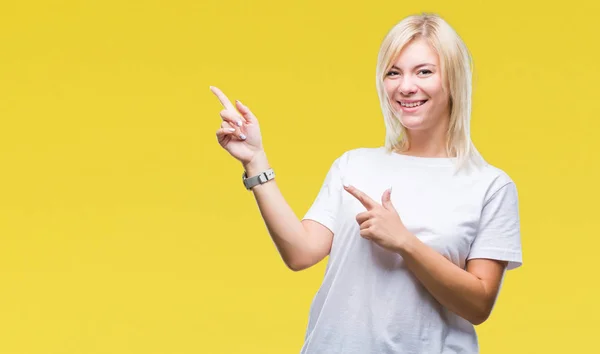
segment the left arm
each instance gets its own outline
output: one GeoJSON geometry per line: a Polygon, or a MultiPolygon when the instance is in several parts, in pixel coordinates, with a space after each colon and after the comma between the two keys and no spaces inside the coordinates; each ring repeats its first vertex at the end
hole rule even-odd
{"type": "Polygon", "coordinates": [[[364,205],[367,211],[357,215],[356,219],[360,227],[360,235],[364,238],[370,240],[389,250],[397,253],[402,256],[410,270],[435,299],[445,307],[475,325],[483,323],[490,315],[498,293],[507,262],[481,258],[467,261],[466,271],[462,269],[433,249],[422,242],[413,234],[408,231],[401,220],[391,201],[391,189],[386,190],[383,196],[381,205],[373,200],[363,192],[351,186],[344,186],[345,190],[354,196],[364,205]]]}
{"type": "Polygon", "coordinates": [[[445,307],[475,325],[483,323],[490,315],[497,296],[502,278],[507,262],[488,259],[475,259],[469,260],[465,271],[436,251],[422,242],[415,235],[409,235],[401,245],[396,250],[404,259],[408,267],[435,299],[445,307]]]}

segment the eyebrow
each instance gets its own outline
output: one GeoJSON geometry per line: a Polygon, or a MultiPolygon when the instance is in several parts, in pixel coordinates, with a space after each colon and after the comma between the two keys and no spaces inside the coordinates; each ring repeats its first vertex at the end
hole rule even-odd
{"type": "MultiPolygon", "coordinates": [[[[425,64],[420,64],[414,67],[414,69],[416,69],[426,66],[431,66],[435,67],[435,65],[430,63],[423,63],[425,64]]],[[[394,65],[391,68],[391,69],[395,69],[401,71],[401,69],[394,65]]]]}

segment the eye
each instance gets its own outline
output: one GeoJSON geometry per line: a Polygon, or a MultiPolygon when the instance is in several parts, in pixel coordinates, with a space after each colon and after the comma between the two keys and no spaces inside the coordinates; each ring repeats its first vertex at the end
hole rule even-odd
{"type": "Polygon", "coordinates": [[[423,69],[419,71],[418,74],[428,75],[433,73],[432,72],[432,71],[428,69],[423,69]]]}
{"type": "Polygon", "coordinates": [[[396,71],[390,71],[385,75],[388,76],[394,76],[400,74],[396,71]]]}

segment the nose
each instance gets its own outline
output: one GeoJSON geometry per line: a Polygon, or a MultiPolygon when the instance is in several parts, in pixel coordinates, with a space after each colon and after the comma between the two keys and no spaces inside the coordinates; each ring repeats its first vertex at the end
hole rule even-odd
{"type": "Polygon", "coordinates": [[[406,76],[402,77],[401,81],[398,87],[399,92],[403,95],[405,96],[409,96],[415,94],[417,90],[417,88],[414,82],[410,76],[406,75],[406,76]]]}

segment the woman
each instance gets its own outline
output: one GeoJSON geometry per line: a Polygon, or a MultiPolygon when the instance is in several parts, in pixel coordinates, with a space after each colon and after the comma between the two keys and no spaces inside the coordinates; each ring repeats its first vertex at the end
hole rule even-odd
{"type": "Polygon", "coordinates": [[[471,62],[466,46],[451,27],[437,15],[415,15],[402,20],[386,36],[378,53],[377,86],[386,126],[385,146],[377,148],[359,148],[346,152],[335,160],[315,201],[302,220],[298,220],[279,191],[262,146],[257,119],[246,106],[236,101],[235,109],[219,89],[211,88],[226,108],[221,113],[223,123],[217,134],[220,145],[242,163],[248,176],[263,176],[244,183],[253,191],[269,232],[286,264],[295,271],[310,267],[330,255],[324,280],[312,303],[303,353],[475,353],[479,351],[474,325],[483,323],[490,316],[506,269],[514,269],[522,264],[517,190],[507,173],[486,163],[472,144],[469,131],[471,107],[471,62]]]}

